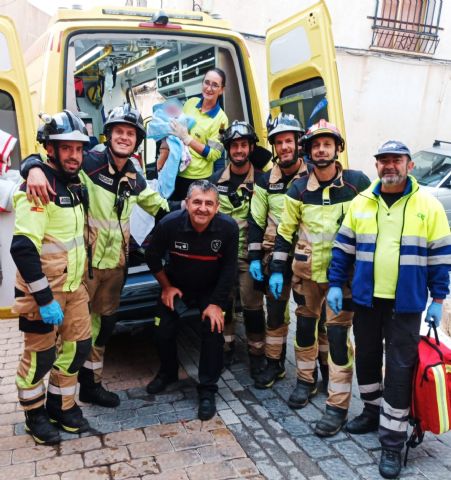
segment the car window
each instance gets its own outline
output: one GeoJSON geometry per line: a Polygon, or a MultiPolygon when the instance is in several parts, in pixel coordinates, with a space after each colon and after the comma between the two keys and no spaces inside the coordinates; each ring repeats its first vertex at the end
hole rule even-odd
{"type": "Polygon", "coordinates": [[[449,154],[424,151],[420,151],[413,155],[412,159],[415,164],[414,168],[412,171],[413,176],[418,180],[419,184],[433,187],[438,185],[451,171],[451,151],[449,154]]]}

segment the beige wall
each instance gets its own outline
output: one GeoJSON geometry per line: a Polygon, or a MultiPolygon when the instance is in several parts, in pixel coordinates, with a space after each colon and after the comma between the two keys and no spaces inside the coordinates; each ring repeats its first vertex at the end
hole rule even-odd
{"type": "Polygon", "coordinates": [[[44,12],[30,4],[25,0],[13,0],[15,1],[4,2],[0,3],[0,14],[11,17],[14,20],[19,37],[22,49],[24,51],[45,31],[51,17],[44,12]]]}

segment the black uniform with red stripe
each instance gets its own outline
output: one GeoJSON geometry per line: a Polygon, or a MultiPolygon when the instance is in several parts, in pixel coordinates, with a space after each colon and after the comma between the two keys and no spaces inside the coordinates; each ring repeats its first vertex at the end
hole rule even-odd
{"type": "MultiPolygon", "coordinates": [[[[239,231],[236,222],[225,214],[217,213],[205,231],[199,233],[193,229],[187,211],[176,211],[167,215],[156,227],[146,251],[146,259],[152,274],[164,270],[172,286],[179,288],[183,293],[183,301],[187,307],[198,308],[201,312],[210,304],[219,305],[224,311],[229,302],[237,271],[238,239],[239,231]],[[163,258],[166,262],[163,267],[163,258]]],[[[224,341],[222,333],[211,332],[210,323],[208,319],[201,324],[201,349],[199,365],[199,392],[217,392],[217,384],[222,368],[222,349],[224,341]]],[[[161,363],[160,374],[172,380],[177,378],[178,367],[176,337],[180,311],[173,311],[160,304],[160,317],[157,321],[157,344],[161,363]]]]}

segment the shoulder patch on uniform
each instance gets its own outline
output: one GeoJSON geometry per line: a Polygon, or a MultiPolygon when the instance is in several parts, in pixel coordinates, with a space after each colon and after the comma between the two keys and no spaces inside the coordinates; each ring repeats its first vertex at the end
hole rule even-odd
{"type": "Polygon", "coordinates": [[[71,198],[67,196],[59,196],[59,201],[61,205],[71,205],[71,198]]]}
{"type": "Polygon", "coordinates": [[[114,181],[113,179],[106,176],[102,174],[99,174],[98,179],[99,177],[99,180],[108,185],[112,186],[114,181]]]}
{"type": "Polygon", "coordinates": [[[282,190],[283,190],[285,185],[283,184],[285,183],[282,182],[274,184],[269,184],[269,190],[275,191],[282,190]]]}
{"type": "Polygon", "coordinates": [[[222,241],[220,240],[213,240],[211,243],[211,247],[213,251],[213,252],[217,253],[220,249],[222,245],[222,241]]]}
{"type": "Polygon", "coordinates": [[[226,185],[217,185],[217,188],[218,192],[227,193],[228,193],[229,187],[226,185]]]}

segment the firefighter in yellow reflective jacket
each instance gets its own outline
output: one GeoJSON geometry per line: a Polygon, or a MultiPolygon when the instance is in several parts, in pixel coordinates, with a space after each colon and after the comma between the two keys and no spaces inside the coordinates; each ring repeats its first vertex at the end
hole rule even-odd
{"type": "Polygon", "coordinates": [[[288,333],[289,315],[287,308],[290,292],[290,286],[291,270],[289,264],[285,270],[286,280],[285,288],[279,298],[275,299],[267,289],[268,269],[273,250],[277,227],[281,217],[284,199],[287,190],[294,180],[307,174],[307,169],[298,153],[298,139],[302,133],[300,124],[294,116],[281,113],[268,127],[268,138],[275,151],[275,164],[273,168],[264,174],[257,180],[251,202],[251,209],[249,221],[248,248],[250,265],[249,270],[250,274],[267,296],[267,323],[265,339],[265,354],[267,361],[266,369],[256,377],[255,384],[256,388],[269,388],[278,380],[282,379],[285,375],[286,338],[288,333]]]}
{"type": "MultiPolygon", "coordinates": [[[[336,127],[323,119],[310,128],[302,140],[303,149],[314,167],[309,175],[293,183],[286,195],[283,214],[278,228],[273,257],[270,282],[273,294],[277,298],[282,290],[284,282],[283,275],[289,254],[297,234],[293,264],[293,275],[292,284],[297,307],[296,311],[297,321],[295,352],[297,368],[297,384],[287,403],[293,408],[302,408],[307,404],[310,397],[316,393],[315,369],[318,352],[318,323],[328,287],[327,278],[327,269],[330,261],[332,244],[351,200],[371,182],[362,172],[343,169],[337,161],[338,155],[344,148],[344,140],[336,127]]],[[[351,297],[349,287],[345,292],[344,308],[337,316],[328,308],[326,321],[329,344],[329,372],[328,397],[325,414],[316,425],[315,432],[322,437],[336,434],[345,422],[351,396],[353,357],[352,347],[348,337],[352,319],[351,297]]]]}
{"type": "Polygon", "coordinates": [[[25,413],[25,427],[38,444],[54,444],[60,441],[59,431],[51,420],[70,433],[85,432],[90,426],[75,401],[78,371],[87,357],[91,347],[91,327],[86,286],[82,283],[86,264],[86,256],[83,236],[84,230],[87,194],[80,182],[78,174],[82,163],[84,143],[90,143],[86,130],[80,119],[67,110],[46,119],[47,123],[38,129],[38,141],[44,145],[48,154],[48,161],[43,170],[55,193],[46,206],[37,206],[28,202],[25,183],[14,196],[14,205],[16,213],[15,229],[11,247],[11,253],[18,269],[15,293],[16,299],[13,310],[19,315],[19,329],[24,332],[24,351],[18,368],[16,380],[20,403],[25,413]],[[50,371],[50,376],[45,407],[46,390],[43,377],[50,371]]]}
{"type": "MultiPolygon", "coordinates": [[[[107,139],[107,148],[102,152],[91,151],[85,154],[80,179],[89,192],[88,228],[87,233],[88,254],[91,258],[92,270],[86,278],[91,305],[92,333],[93,343],[91,353],[79,372],[80,390],[80,400],[108,407],[116,407],[120,402],[118,395],[105,389],[101,384],[105,346],[112,334],[116,320],[116,311],[119,304],[127,262],[128,244],[130,233],[130,217],[133,206],[137,204],[153,216],[162,215],[169,211],[168,203],[159,194],[148,187],[146,181],[133,165],[130,157],[146,136],[141,116],[138,111],[126,104],[112,110],[104,126],[104,133],[107,139]]],[[[38,161],[29,160],[20,168],[24,177],[29,169],[28,188],[39,191],[45,186],[40,169],[31,168],[43,165],[38,161]]]]}
{"type": "MultiPolygon", "coordinates": [[[[264,364],[264,352],[265,320],[263,308],[263,293],[254,289],[253,281],[249,274],[248,252],[247,245],[248,221],[251,199],[256,179],[261,175],[252,165],[249,157],[254,150],[258,139],[252,126],[242,121],[234,121],[223,134],[222,141],[227,152],[230,163],[227,167],[219,171],[212,176],[210,181],[217,186],[219,195],[220,211],[230,216],[237,222],[239,229],[238,282],[247,340],[251,375],[253,379],[262,369],[264,364]]],[[[224,331],[225,346],[224,351],[224,366],[229,367],[233,360],[235,332],[233,301],[226,311],[224,331]]]]}

